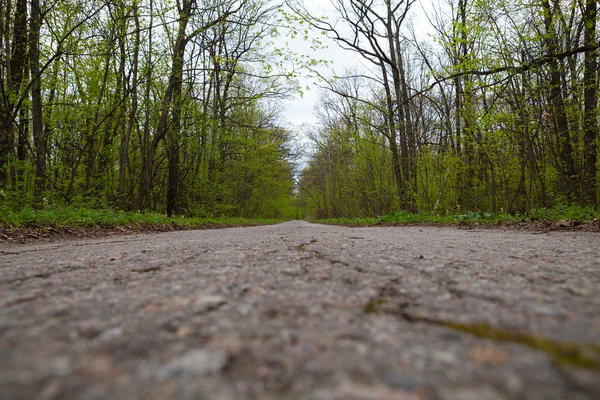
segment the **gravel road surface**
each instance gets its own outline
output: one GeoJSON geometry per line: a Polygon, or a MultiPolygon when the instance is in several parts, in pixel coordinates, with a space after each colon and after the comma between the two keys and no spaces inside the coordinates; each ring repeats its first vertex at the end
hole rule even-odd
{"type": "Polygon", "coordinates": [[[0,399],[312,399],[316,400],[391,399],[477,400],[526,399],[600,399],[600,233],[584,232],[536,233],[505,230],[410,227],[348,228],[295,221],[271,226],[147,234],[19,245],[0,244],[0,399]]]}

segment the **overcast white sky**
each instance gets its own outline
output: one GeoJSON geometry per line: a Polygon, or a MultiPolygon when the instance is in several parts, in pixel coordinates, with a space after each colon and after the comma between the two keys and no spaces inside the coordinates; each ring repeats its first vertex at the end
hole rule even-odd
{"type": "MultiPolygon", "coordinates": [[[[329,67],[322,67],[318,70],[325,76],[342,75],[346,69],[364,69],[362,60],[353,52],[341,49],[335,41],[323,38],[323,43],[329,47],[318,51],[311,50],[309,44],[299,40],[290,42],[296,52],[306,54],[313,58],[327,60],[332,62],[329,67]]],[[[305,79],[302,86],[309,86],[311,90],[305,92],[302,98],[298,96],[293,100],[289,101],[284,116],[291,125],[299,126],[317,122],[316,114],[314,109],[318,99],[318,79],[305,79]]],[[[414,26],[418,28],[417,37],[424,39],[431,30],[428,20],[424,16],[423,6],[429,12],[432,4],[431,0],[421,0],[414,3],[409,12],[409,18],[413,18],[414,26]]],[[[337,18],[329,0],[304,0],[307,7],[312,11],[327,15],[333,21],[337,18]]]]}

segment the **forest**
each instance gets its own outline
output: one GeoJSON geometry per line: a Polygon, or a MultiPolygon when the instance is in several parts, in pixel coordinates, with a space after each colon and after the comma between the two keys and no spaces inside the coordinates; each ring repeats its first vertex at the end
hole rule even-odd
{"type": "Polygon", "coordinates": [[[198,1],[128,0],[19,0],[0,2],[2,62],[0,68],[3,104],[0,110],[0,182],[3,200],[11,208],[55,204],[127,210],[153,210],[173,215],[211,216],[215,215],[280,218],[291,213],[293,196],[290,132],[278,122],[279,102],[296,91],[294,71],[285,64],[286,54],[271,43],[279,36],[275,26],[285,24],[278,15],[278,4],[251,0],[198,1]]]}
{"type": "Polygon", "coordinates": [[[0,0],[0,96],[0,205],[4,211],[58,205],[132,211],[149,210],[167,214],[199,217],[312,218],[379,216],[398,211],[445,213],[463,210],[516,213],[561,204],[598,208],[598,21],[596,0],[444,0],[423,10],[415,0],[331,0],[332,13],[322,16],[303,3],[251,0],[0,0]],[[309,31],[328,38],[363,60],[364,69],[347,70],[340,76],[325,75],[319,60],[290,48],[286,39],[307,36],[309,31]],[[318,124],[301,128],[313,151],[302,153],[297,138],[299,133],[282,119],[283,101],[302,92],[298,77],[303,74],[319,78],[318,124]],[[414,20],[416,13],[423,14],[433,30],[427,37],[417,36],[414,20]]]}
{"type": "Polygon", "coordinates": [[[467,210],[526,214],[533,209],[563,205],[598,207],[598,75],[597,2],[593,0],[450,0],[428,12],[427,19],[435,31],[427,41],[417,38],[410,14],[419,5],[411,0],[332,0],[338,17],[335,21],[312,17],[300,7],[300,12],[315,27],[334,39],[344,48],[357,54],[368,68],[326,80],[319,105],[320,126],[308,132],[316,151],[299,179],[305,189],[299,199],[316,218],[380,216],[396,210],[456,213],[467,210]]]}

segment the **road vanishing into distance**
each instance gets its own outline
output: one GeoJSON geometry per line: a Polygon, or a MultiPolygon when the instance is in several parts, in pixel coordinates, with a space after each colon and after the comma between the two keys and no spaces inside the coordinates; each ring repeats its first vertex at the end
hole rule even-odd
{"type": "Polygon", "coordinates": [[[0,244],[0,399],[305,399],[324,400],[383,399],[482,400],[523,399],[600,399],[600,232],[527,232],[497,229],[459,229],[451,227],[387,227],[353,228],[294,221],[270,226],[144,234],[23,244],[0,244]]]}

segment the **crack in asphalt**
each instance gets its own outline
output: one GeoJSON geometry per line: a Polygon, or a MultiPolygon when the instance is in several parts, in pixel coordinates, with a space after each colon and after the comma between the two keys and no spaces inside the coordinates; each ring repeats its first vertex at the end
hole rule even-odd
{"type": "MultiPolygon", "coordinates": [[[[62,244],[49,247],[35,248],[18,251],[8,251],[0,250],[0,256],[17,255],[21,255],[29,253],[44,252],[63,249],[67,249],[70,247],[79,247],[99,245],[110,244],[115,244],[135,242],[145,241],[148,239],[140,238],[132,238],[134,239],[129,239],[110,241],[106,241],[88,242],[78,243],[66,242],[62,244]]],[[[82,238],[79,238],[75,240],[82,240],[82,238]]]]}
{"type": "Polygon", "coordinates": [[[21,277],[3,280],[0,280],[0,284],[11,284],[16,282],[23,283],[29,280],[36,279],[46,279],[52,276],[65,273],[76,271],[84,269],[96,268],[92,266],[90,267],[76,266],[70,266],[66,267],[61,267],[61,269],[57,271],[48,271],[35,274],[31,275],[21,276],[21,277]]]}
{"type": "Polygon", "coordinates": [[[340,264],[346,267],[350,266],[347,262],[343,261],[336,258],[331,258],[319,251],[314,249],[308,249],[305,247],[313,243],[303,243],[295,247],[298,251],[305,252],[312,255],[312,258],[318,258],[327,261],[331,264],[340,264]]]}

